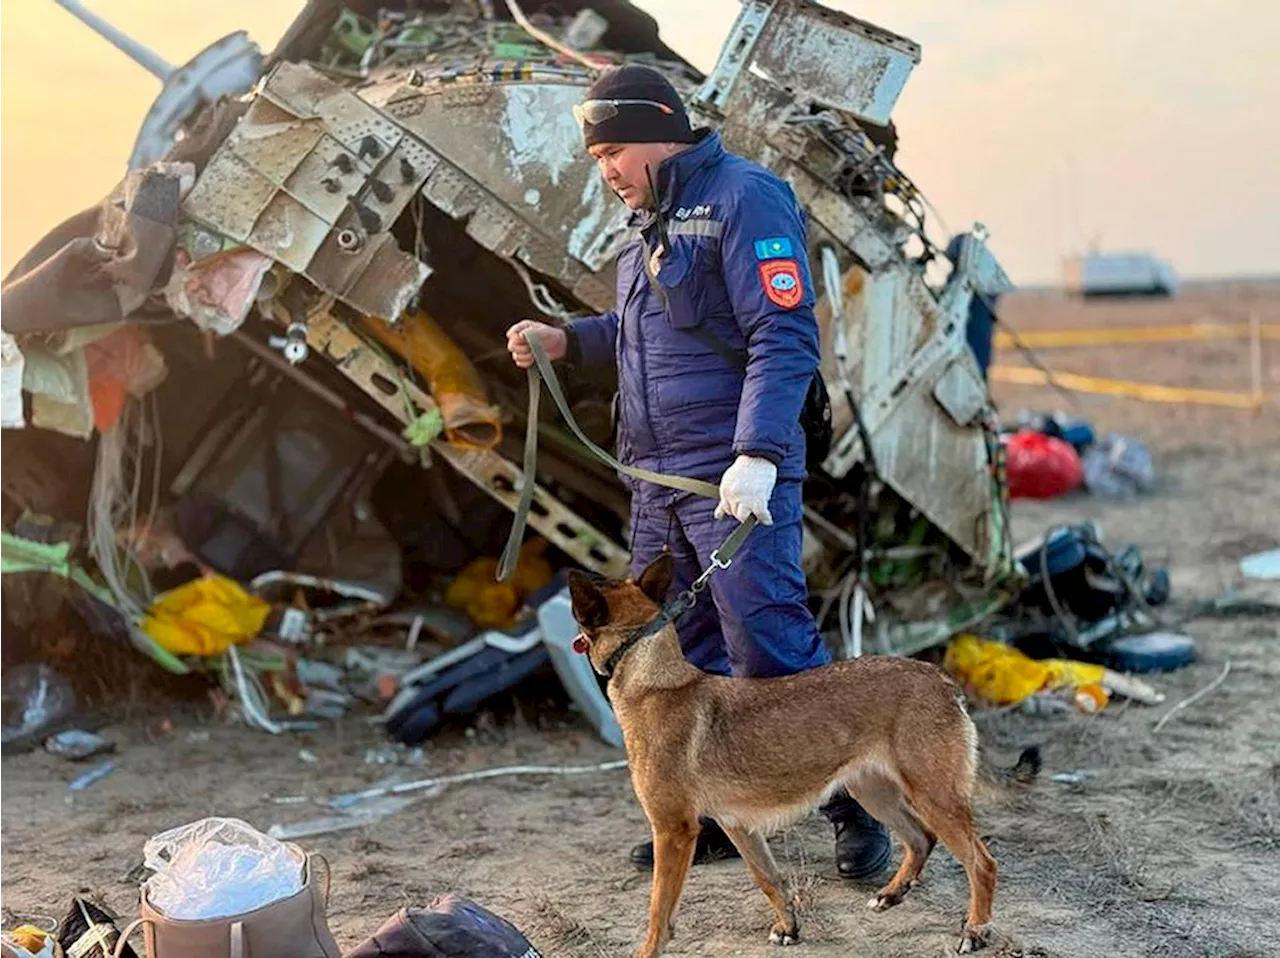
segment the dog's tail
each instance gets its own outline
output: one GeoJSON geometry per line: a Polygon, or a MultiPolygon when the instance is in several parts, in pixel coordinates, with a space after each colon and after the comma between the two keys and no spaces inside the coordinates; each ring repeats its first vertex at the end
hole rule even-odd
{"type": "Polygon", "coordinates": [[[1031,745],[1023,750],[1017,760],[1010,766],[998,765],[991,761],[984,761],[976,784],[978,792],[997,800],[1003,795],[1008,795],[1013,790],[1024,788],[1034,782],[1041,773],[1042,762],[1040,745],[1031,745]]]}
{"type": "Polygon", "coordinates": [[[1025,786],[1036,780],[1042,769],[1042,757],[1040,745],[1033,745],[1024,749],[1011,767],[989,767],[987,775],[990,782],[998,786],[1025,786]]]}

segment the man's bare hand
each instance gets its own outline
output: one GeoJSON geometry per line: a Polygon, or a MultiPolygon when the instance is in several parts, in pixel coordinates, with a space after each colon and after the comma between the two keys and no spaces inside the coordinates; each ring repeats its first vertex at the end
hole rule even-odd
{"type": "Polygon", "coordinates": [[[536,335],[549,360],[556,361],[564,358],[567,352],[568,342],[565,331],[545,323],[529,320],[522,320],[507,330],[507,347],[516,366],[522,369],[527,369],[534,365],[533,353],[524,336],[526,332],[536,335]]]}

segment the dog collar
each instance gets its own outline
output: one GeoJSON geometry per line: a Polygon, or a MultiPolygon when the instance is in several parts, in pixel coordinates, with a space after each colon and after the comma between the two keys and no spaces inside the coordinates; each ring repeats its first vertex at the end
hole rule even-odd
{"type": "Polygon", "coordinates": [[[631,630],[605,662],[603,672],[606,677],[612,677],[625,655],[641,640],[657,633],[680,617],[696,602],[696,598],[688,593],[682,593],[673,600],[663,606],[655,617],[643,625],[631,630]]]}
{"type": "Polygon", "coordinates": [[[712,552],[708,566],[689,588],[661,607],[655,618],[631,631],[627,635],[605,662],[603,673],[606,677],[611,677],[625,655],[640,640],[657,632],[680,617],[696,604],[699,594],[706,589],[710,579],[717,571],[729,568],[736,554],[759,521],[752,514],[728,536],[718,549],[712,552]]]}

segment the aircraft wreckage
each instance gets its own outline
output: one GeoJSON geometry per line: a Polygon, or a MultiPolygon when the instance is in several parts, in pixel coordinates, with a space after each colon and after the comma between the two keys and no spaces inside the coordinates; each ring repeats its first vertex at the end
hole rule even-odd
{"type": "MultiPolygon", "coordinates": [[[[656,64],[676,83],[696,124],[718,129],[728,148],[768,167],[790,183],[809,216],[810,259],[821,286],[822,369],[833,403],[835,437],[830,455],[806,486],[806,567],[825,634],[841,656],[867,649],[911,654],[936,644],[1008,602],[1022,578],[1008,536],[997,427],[983,374],[965,336],[972,316],[1011,286],[976,227],[940,249],[926,236],[925,201],[896,163],[892,108],[921,55],[914,42],[808,0],[745,0],[712,72],[705,77],[661,43],[653,20],[621,0],[502,3],[310,0],[273,52],[263,58],[238,34],[166,78],[162,130],[150,123],[134,152],[133,169],[110,198],[51,232],[4,281],[5,361],[18,348],[27,358],[85,329],[129,319],[153,334],[171,369],[158,426],[187,404],[186,435],[166,457],[167,494],[176,500],[200,493],[202,522],[178,517],[183,542],[203,563],[242,581],[300,562],[305,540],[344,491],[396,459],[427,467],[411,490],[422,497],[442,468],[510,511],[519,499],[526,408],[522,376],[504,355],[504,330],[522,316],[562,323],[615,306],[614,256],[626,239],[626,209],[609,193],[583,149],[571,110],[602,67],[623,61],[656,64]],[[257,391],[265,380],[286,384],[322,410],[297,426],[299,437],[330,434],[325,470],[262,461],[250,447],[268,419],[307,418],[299,401],[278,410],[257,391]],[[199,95],[223,69],[251,77],[238,96],[199,95]],[[248,556],[243,543],[270,539],[269,555],[248,556]]],[[[614,575],[627,567],[627,506],[622,484],[572,439],[552,409],[543,416],[531,526],[560,562],[614,575]]],[[[575,415],[595,441],[609,443],[612,383],[569,377],[565,384],[575,415]]],[[[66,431],[88,436],[94,418],[66,431]]]]}

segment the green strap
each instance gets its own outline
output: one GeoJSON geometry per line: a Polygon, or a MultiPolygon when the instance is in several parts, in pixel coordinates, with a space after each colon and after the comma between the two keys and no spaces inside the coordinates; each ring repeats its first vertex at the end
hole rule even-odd
{"type": "Polygon", "coordinates": [[[523,463],[523,481],[513,523],[505,549],[499,561],[497,576],[499,582],[507,581],[514,574],[534,492],[538,435],[538,413],[541,385],[545,384],[562,416],[574,434],[592,454],[618,472],[649,482],[712,499],[718,499],[720,495],[718,486],[704,481],[665,474],[623,465],[586,435],[577,422],[562,391],[556,374],[536,334],[525,332],[524,337],[532,352],[536,364],[528,370],[529,404],[523,463]]]}
{"type": "MultiPolygon", "coordinates": [[[[710,499],[719,499],[720,493],[718,486],[704,481],[660,473],[623,465],[603,449],[591,441],[581,429],[572,414],[562,391],[556,374],[537,336],[526,333],[525,338],[533,353],[537,370],[561,413],[576,436],[597,457],[616,470],[632,477],[675,489],[692,493],[710,499]]],[[[531,368],[530,375],[531,402],[538,385],[538,379],[531,368]]],[[[536,438],[536,428],[530,432],[536,438]]]]}
{"type": "Polygon", "coordinates": [[[751,531],[755,528],[759,521],[755,515],[750,515],[746,521],[741,523],[725,540],[718,549],[713,552],[711,557],[713,569],[728,565],[745,542],[751,531]]]}

